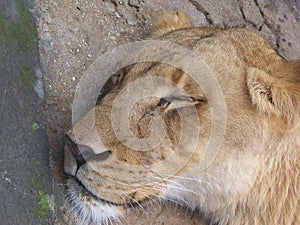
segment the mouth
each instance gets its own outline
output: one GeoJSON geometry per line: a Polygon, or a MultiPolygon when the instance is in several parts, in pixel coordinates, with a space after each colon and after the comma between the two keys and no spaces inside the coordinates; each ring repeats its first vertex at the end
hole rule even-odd
{"type": "Polygon", "coordinates": [[[107,201],[96,196],[85,188],[80,181],[79,181],[74,177],[70,177],[66,180],[67,190],[66,197],[66,201],[67,211],[74,224],[89,224],[93,225],[100,224],[111,224],[113,221],[120,222],[120,218],[122,218],[124,213],[124,207],[116,204],[112,202],[107,201]]]}
{"type": "Polygon", "coordinates": [[[102,204],[106,204],[119,207],[123,207],[127,206],[127,204],[123,204],[117,203],[104,199],[101,198],[97,196],[86,188],[85,186],[80,180],[73,176],[69,176],[68,179],[69,183],[68,181],[67,187],[70,188],[70,186],[74,187],[74,183],[76,185],[79,190],[80,188],[80,192],[86,196],[87,196],[94,199],[95,200],[104,203],[102,204]],[[70,185],[70,180],[72,180],[72,185],[70,185]]]}
{"type": "MultiPolygon", "coordinates": [[[[143,204],[147,203],[149,201],[153,201],[153,198],[150,198],[146,197],[140,200],[135,200],[131,197],[132,200],[125,203],[118,203],[104,199],[96,195],[86,188],[86,186],[77,178],[73,176],[68,176],[67,181],[67,191],[68,195],[72,195],[73,196],[74,191],[81,194],[81,195],[85,196],[86,199],[93,199],[93,200],[103,204],[107,205],[124,209],[129,208],[134,208],[135,206],[139,206],[139,207],[143,204]]],[[[69,197],[71,196],[67,196],[68,199],[74,199],[69,197]]]]}

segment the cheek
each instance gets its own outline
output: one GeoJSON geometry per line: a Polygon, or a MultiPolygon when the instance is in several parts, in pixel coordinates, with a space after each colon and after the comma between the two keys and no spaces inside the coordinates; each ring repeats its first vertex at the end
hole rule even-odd
{"type": "Polygon", "coordinates": [[[166,116],[166,123],[168,130],[168,134],[178,143],[179,139],[186,136],[186,139],[192,141],[196,141],[193,134],[196,133],[200,136],[196,138],[202,139],[209,138],[211,129],[211,120],[210,111],[208,105],[198,106],[194,108],[185,108],[181,109],[179,113],[175,110],[168,112],[166,116]]]}
{"type": "Polygon", "coordinates": [[[130,128],[130,132],[132,132],[135,137],[141,139],[146,139],[152,136],[152,132],[156,132],[156,131],[159,127],[159,123],[158,126],[152,126],[154,121],[160,116],[160,111],[156,104],[156,101],[151,98],[145,98],[133,105],[131,109],[130,110],[130,114],[128,120],[130,128]]]}

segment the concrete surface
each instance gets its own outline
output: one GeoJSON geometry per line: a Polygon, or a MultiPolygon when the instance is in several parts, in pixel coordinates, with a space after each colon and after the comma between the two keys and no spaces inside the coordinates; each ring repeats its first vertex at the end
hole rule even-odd
{"type": "MultiPolygon", "coordinates": [[[[98,56],[119,45],[132,41],[141,39],[146,36],[155,20],[164,12],[180,10],[186,13],[191,19],[195,26],[209,26],[226,28],[233,27],[243,27],[254,30],[269,40],[282,56],[290,60],[295,59],[300,59],[300,2],[296,0],[228,0],[224,1],[214,0],[208,1],[200,0],[82,0],[40,0],[35,2],[34,12],[37,20],[41,66],[40,70],[37,48],[28,48],[26,41],[36,39],[26,32],[23,34],[29,35],[25,41],[14,38],[15,33],[7,33],[0,31],[0,71],[1,75],[0,90],[0,119],[1,124],[0,133],[1,141],[0,172],[1,178],[0,195],[0,224],[11,224],[68,224],[68,212],[63,206],[63,199],[59,197],[63,191],[63,186],[58,185],[63,182],[62,166],[64,138],[64,133],[71,124],[71,105],[76,86],[82,74],[98,56]],[[48,162],[49,155],[51,169],[55,182],[57,200],[55,206],[58,211],[54,213],[50,212],[41,218],[37,218],[37,208],[42,208],[45,199],[51,201],[53,194],[51,178],[49,175],[48,162]],[[48,136],[50,152],[49,154],[44,128],[48,136]],[[43,104],[45,112],[43,116],[43,104]]],[[[143,210],[138,208],[129,213],[124,224],[202,224],[201,217],[197,212],[193,214],[170,204],[160,205],[153,204],[143,210]]],[[[18,24],[20,21],[18,7],[19,3],[25,3],[27,8],[33,9],[33,0],[22,1],[0,0],[0,7],[1,17],[18,24]]],[[[24,30],[19,26],[13,26],[14,30],[24,30]]]]}
{"type": "MultiPolygon", "coordinates": [[[[82,74],[98,56],[119,45],[132,41],[141,39],[146,36],[155,20],[164,12],[180,10],[186,13],[191,19],[195,26],[209,26],[225,28],[236,27],[244,27],[255,31],[267,38],[274,47],[282,56],[290,60],[300,58],[300,3],[296,0],[249,0],[228,0],[224,1],[214,0],[209,1],[201,0],[107,0],[100,1],[96,0],[74,0],[70,1],[56,0],[42,0],[37,2],[37,9],[40,40],[40,51],[42,63],[45,73],[44,80],[45,84],[47,120],[48,124],[48,133],[53,159],[53,174],[60,183],[64,179],[61,175],[62,167],[62,152],[64,141],[64,131],[71,125],[71,105],[76,86],[82,74]]],[[[166,207],[154,205],[147,209],[129,213],[124,224],[201,224],[199,215],[186,214],[184,210],[178,209],[170,204],[166,207]]],[[[63,209],[65,222],[69,223],[67,210],[63,209]]]]}
{"type": "MultiPolygon", "coordinates": [[[[296,0],[273,1],[265,0],[228,0],[224,1],[214,0],[210,1],[198,0],[121,0],[105,0],[101,1],[93,0],[74,0],[70,1],[56,0],[42,0],[37,2],[38,28],[39,26],[41,60],[44,71],[45,95],[49,142],[53,158],[53,173],[58,183],[64,179],[61,174],[62,168],[62,152],[64,141],[64,132],[71,124],[71,111],[72,99],[75,92],[76,85],[79,81],[82,74],[98,56],[119,45],[144,38],[157,18],[164,12],[180,10],[186,13],[191,19],[195,26],[209,26],[225,28],[236,27],[243,27],[254,30],[269,40],[282,56],[290,60],[300,58],[300,22],[300,3],[296,0]]],[[[184,210],[168,204],[168,206],[160,206],[154,205],[144,211],[138,209],[134,212],[129,213],[124,224],[201,224],[201,220],[199,215],[186,214],[184,210]]],[[[62,208],[66,224],[68,222],[68,211],[62,208]]]]}
{"type": "Polygon", "coordinates": [[[54,196],[52,190],[52,179],[49,168],[49,150],[47,138],[44,128],[43,103],[43,95],[42,80],[40,68],[36,29],[34,25],[34,18],[31,12],[33,10],[34,2],[29,0],[25,1],[8,1],[0,0],[0,125],[0,153],[0,225],[39,224],[47,224],[51,223],[53,217],[51,208],[53,207],[54,196]]]}

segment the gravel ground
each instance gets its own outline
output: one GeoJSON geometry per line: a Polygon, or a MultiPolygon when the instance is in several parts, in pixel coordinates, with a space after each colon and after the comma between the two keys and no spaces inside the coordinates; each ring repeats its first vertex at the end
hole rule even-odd
{"type": "MultiPolygon", "coordinates": [[[[205,26],[226,28],[235,27],[244,27],[255,31],[267,38],[274,47],[284,57],[290,60],[299,58],[300,48],[300,3],[292,0],[279,1],[257,0],[248,1],[244,0],[209,1],[199,0],[156,0],[150,1],[144,0],[105,0],[101,1],[93,0],[85,1],[42,0],[37,3],[38,24],[40,39],[40,50],[42,65],[44,70],[45,96],[49,141],[52,154],[53,173],[58,183],[63,180],[61,175],[62,167],[62,152],[64,141],[64,133],[71,123],[71,106],[76,86],[85,70],[98,56],[115,47],[128,42],[143,39],[148,33],[153,23],[162,13],[171,11],[180,10],[186,13],[191,19],[195,26],[205,26]]],[[[139,209],[129,214],[124,224],[201,224],[199,217],[169,204],[162,206],[154,205],[144,211],[139,209]]],[[[62,209],[64,218],[68,218],[68,214],[62,209]]]]}
{"type": "MultiPolygon", "coordinates": [[[[51,201],[52,191],[52,184],[48,169],[48,147],[43,128],[45,123],[49,142],[51,171],[55,179],[54,188],[58,197],[56,204],[58,209],[56,223],[61,224],[68,223],[68,215],[63,208],[63,202],[61,196],[63,189],[59,184],[63,182],[62,168],[64,133],[71,124],[71,108],[76,86],[85,70],[98,56],[119,45],[144,38],[157,18],[164,12],[180,10],[186,13],[191,19],[195,26],[205,26],[226,28],[235,27],[244,27],[255,31],[267,38],[274,47],[284,57],[290,60],[300,58],[300,3],[296,0],[230,0],[222,1],[214,0],[210,1],[198,0],[109,0],[72,0],[68,1],[58,0],[41,0],[35,2],[35,13],[37,20],[41,69],[39,69],[39,60],[36,50],[23,49],[18,41],[12,45],[8,45],[9,40],[1,40],[0,66],[1,70],[1,81],[0,85],[1,97],[1,136],[3,140],[0,147],[2,152],[0,168],[2,183],[0,189],[1,196],[9,196],[14,193],[13,197],[0,198],[0,218],[6,218],[7,224],[41,224],[41,220],[36,216],[35,207],[36,203],[42,200],[36,200],[36,192],[30,180],[34,179],[37,174],[36,166],[31,167],[32,163],[38,165],[38,171],[42,171],[43,177],[40,185],[45,194],[51,201]],[[21,91],[26,84],[34,84],[30,88],[31,98],[21,91]],[[33,73],[33,82],[24,78],[19,84],[18,77],[33,73]],[[42,117],[43,105],[45,113],[42,117]],[[19,216],[15,217],[15,211],[19,216]]],[[[190,213],[183,209],[168,204],[163,206],[153,205],[144,210],[138,209],[128,214],[125,224],[201,224],[200,215],[190,213]]],[[[1,16],[16,23],[19,21],[17,6],[19,1],[0,0],[0,8],[1,16]]],[[[29,8],[33,8],[33,1],[24,1],[29,8]]],[[[45,217],[51,224],[51,216],[45,217]]]]}

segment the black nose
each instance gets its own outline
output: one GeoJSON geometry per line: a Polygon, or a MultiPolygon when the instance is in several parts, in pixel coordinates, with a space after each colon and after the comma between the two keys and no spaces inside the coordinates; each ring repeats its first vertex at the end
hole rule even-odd
{"type": "Polygon", "coordinates": [[[86,161],[81,152],[78,146],[75,142],[73,142],[71,138],[67,135],[67,144],[71,152],[77,163],[77,166],[78,168],[86,162],[86,161]]]}
{"type": "Polygon", "coordinates": [[[111,151],[109,150],[107,150],[103,152],[98,154],[94,153],[94,152],[90,147],[81,145],[79,147],[67,134],[67,144],[72,154],[76,161],[77,165],[77,170],[78,170],[80,166],[81,166],[88,161],[102,161],[106,159],[111,155],[111,151]]]}

